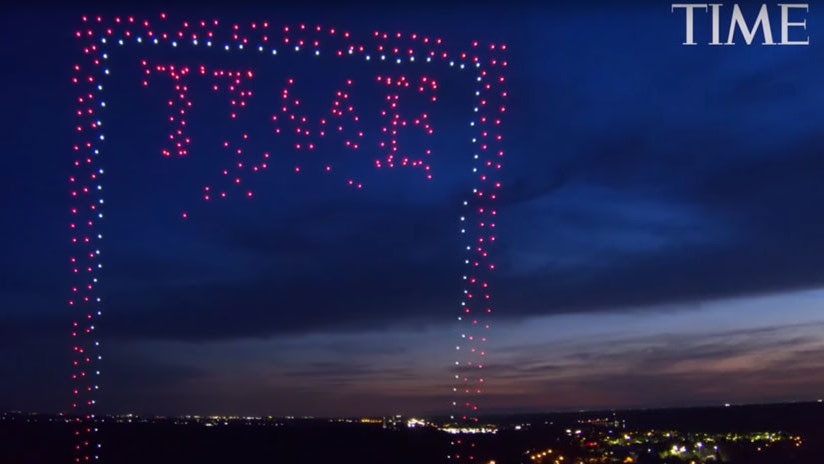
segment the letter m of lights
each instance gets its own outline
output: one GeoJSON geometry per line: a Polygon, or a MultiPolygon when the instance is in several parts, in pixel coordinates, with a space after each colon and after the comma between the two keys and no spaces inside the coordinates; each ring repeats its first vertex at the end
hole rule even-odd
{"type": "MultiPolygon", "coordinates": [[[[73,66],[72,82],[77,89],[70,183],[70,238],[73,248],[69,261],[73,280],[68,303],[73,316],[72,351],[74,462],[102,461],[95,406],[100,380],[101,349],[98,336],[103,308],[100,289],[104,174],[107,163],[114,163],[118,140],[106,138],[103,129],[108,114],[127,110],[106,100],[104,90],[113,78],[134,80],[136,93],[148,86],[163,93],[164,114],[155,115],[165,126],[166,136],[157,141],[158,155],[171,158],[198,156],[196,124],[199,92],[210,91],[221,102],[226,131],[220,143],[209,148],[225,155],[225,163],[215,169],[215,178],[201,185],[195,195],[205,202],[238,201],[254,196],[251,179],[279,169],[297,176],[316,171],[344,189],[369,190],[362,170],[408,170],[425,182],[437,182],[436,158],[446,156],[432,149],[441,127],[467,127],[464,147],[457,150],[452,144],[449,153],[470,181],[461,201],[459,230],[465,246],[463,290],[457,310],[461,330],[454,370],[453,422],[457,429],[477,425],[478,399],[482,393],[486,335],[491,304],[491,282],[496,225],[496,201],[500,187],[499,174],[504,153],[501,132],[507,94],[505,88],[506,44],[472,42],[451,50],[441,39],[412,33],[372,31],[360,35],[332,27],[301,24],[281,27],[265,20],[229,23],[217,20],[173,20],[162,13],[155,17],[84,17],[76,33],[80,54],[73,66]],[[322,112],[309,109],[302,99],[317,87],[287,74],[265,82],[258,77],[265,62],[283,71],[294,61],[328,60],[332,69],[358,68],[353,77],[338,71],[314,76],[331,82],[331,90],[318,98],[328,104],[322,112]],[[252,121],[285,148],[262,150],[252,144],[259,135],[243,128],[252,121]],[[457,109],[449,107],[454,95],[463,94],[468,105],[457,109]],[[113,58],[132,63],[135,67],[121,73],[113,58]],[[431,115],[440,108],[451,117],[438,121],[431,115]],[[256,101],[269,101],[262,112],[252,113],[256,101]],[[358,97],[358,88],[374,91],[372,98],[358,97]],[[454,122],[457,113],[464,112],[469,116],[454,122]],[[460,83],[445,89],[444,82],[460,83]]],[[[456,433],[447,462],[478,462],[484,457],[470,436],[456,433]]],[[[190,213],[182,211],[180,220],[186,220],[190,213]]]]}

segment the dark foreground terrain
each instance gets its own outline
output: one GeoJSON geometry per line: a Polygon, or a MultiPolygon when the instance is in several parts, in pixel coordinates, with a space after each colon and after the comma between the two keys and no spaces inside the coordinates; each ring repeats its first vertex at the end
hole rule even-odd
{"type": "MultiPolygon", "coordinates": [[[[639,463],[705,463],[760,464],[824,462],[824,403],[797,403],[796,404],[659,410],[614,411],[500,416],[487,418],[485,433],[474,433],[472,440],[477,443],[477,462],[484,463],[494,460],[496,464],[639,463]]],[[[353,419],[241,418],[216,417],[144,418],[132,416],[106,417],[100,424],[101,462],[122,464],[311,463],[443,463],[451,448],[450,443],[456,436],[451,429],[436,418],[411,421],[401,417],[353,419]]],[[[65,417],[17,413],[7,413],[0,416],[0,464],[71,463],[71,426],[65,417]]]]}

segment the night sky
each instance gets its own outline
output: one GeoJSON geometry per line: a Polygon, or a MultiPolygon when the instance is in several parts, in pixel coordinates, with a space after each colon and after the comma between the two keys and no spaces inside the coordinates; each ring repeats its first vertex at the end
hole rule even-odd
{"type": "MultiPolygon", "coordinates": [[[[488,411],[535,411],[606,407],[645,407],[816,399],[824,395],[824,159],[823,12],[814,5],[808,16],[811,47],[683,47],[683,15],[670,13],[669,3],[596,4],[573,2],[546,5],[509,3],[505,6],[458,4],[307,6],[194,7],[165,10],[187,17],[338,25],[368,35],[374,28],[426,33],[460,45],[477,38],[509,44],[510,99],[504,131],[507,154],[503,169],[494,317],[487,364],[488,392],[480,404],[488,411]]],[[[106,218],[102,284],[106,312],[99,331],[105,348],[100,411],[160,414],[208,413],[325,415],[439,412],[449,410],[462,256],[458,232],[461,200],[470,186],[467,158],[472,87],[458,77],[444,77],[433,119],[433,179],[427,182],[418,170],[374,170],[370,154],[326,153],[364,182],[362,191],[346,187],[340,179],[289,172],[294,154],[273,155],[273,171],[256,178],[254,198],[207,204],[199,200],[201,186],[217,177],[221,120],[206,113],[192,121],[193,148],[190,157],[165,159],[159,153],[168,130],[163,107],[169,84],[158,77],[147,89],[140,86],[139,59],[153,57],[133,49],[113,57],[107,89],[106,218]]],[[[75,92],[69,83],[75,44],[71,37],[81,14],[107,12],[101,5],[78,10],[44,6],[6,9],[2,14],[2,141],[0,251],[0,410],[63,411],[70,405],[69,359],[68,182],[75,92]]],[[[370,85],[375,69],[287,57],[280,61],[179,53],[160,60],[256,69],[254,104],[246,124],[251,133],[272,131],[266,116],[287,76],[294,76],[308,107],[323,111],[335,86],[347,75],[370,85]]],[[[368,132],[364,144],[375,144],[375,91],[367,84],[354,90],[368,132]]],[[[116,12],[155,15],[161,8],[143,7],[116,12]]],[[[207,110],[220,100],[192,91],[207,110]]]]}

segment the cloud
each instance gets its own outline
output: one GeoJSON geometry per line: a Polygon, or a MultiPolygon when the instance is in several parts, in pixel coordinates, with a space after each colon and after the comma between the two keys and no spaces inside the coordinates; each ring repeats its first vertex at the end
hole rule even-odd
{"type": "Polygon", "coordinates": [[[494,407],[515,409],[540,406],[546,410],[589,408],[617,408],[690,405],[792,400],[815,398],[824,379],[822,375],[824,343],[820,335],[824,322],[697,333],[692,331],[638,336],[625,335],[595,339],[588,337],[566,342],[554,341],[545,345],[511,345],[502,350],[496,361],[485,366],[490,382],[487,386],[498,398],[494,407]]]}
{"type": "MultiPolygon", "coordinates": [[[[800,141],[784,155],[768,150],[732,157],[684,178],[668,172],[656,175],[660,162],[646,171],[643,163],[633,166],[645,181],[623,186],[618,182],[587,180],[587,172],[546,183],[547,193],[537,194],[541,187],[520,186],[519,200],[503,208],[497,252],[500,272],[492,283],[498,317],[514,318],[574,312],[641,310],[663,304],[685,303],[820,287],[819,266],[824,250],[818,238],[824,231],[815,197],[824,191],[817,178],[824,165],[816,154],[817,138],[800,141]]],[[[457,212],[444,207],[372,204],[364,207],[335,202],[264,221],[257,219],[210,225],[199,237],[201,244],[191,250],[162,253],[115,252],[115,261],[108,269],[112,290],[107,331],[126,337],[201,340],[326,330],[331,332],[405,325],[424,326],[443,323],[453,310],[450,306],[460,295],[461,247],[453,226],[457,212]]]]}

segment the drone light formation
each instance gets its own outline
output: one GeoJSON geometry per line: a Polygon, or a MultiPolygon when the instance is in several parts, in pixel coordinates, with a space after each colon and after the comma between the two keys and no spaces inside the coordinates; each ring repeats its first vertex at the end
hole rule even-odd
{"type": "MultiPolygon", "coordinates": [[[[255,74],[253,69],[222,69],[214,66],[163,62],[150,58],[153,50],[173,48],[211,49],[216,53],[266,54],[274,60],[286,53],[304,54],[307,59],[330,54],[338,59],[385,63],[388,71],[374,77],[374,83],[360,83],[344,76],[331,96],[328,115],[305,114],[294,78],[288,77],[281,87],[281,106],[271,109],[271,121],[265,124],[279,137],[287,137],[294,152],[314,152],[326,138],[342,145],[345,151],[376,153],[369,165],[379,170],[404,167],[420,169],[426,181],[434,178],[428,158],[436,156],[428,146],[414,153],[402,144],[401,135],[425,140],[437,133],[427,110],[408,114],[406,103],[414,98],[432,108],[439,102],[437,73],[458,71],[474,83],[474,101],[469,122],[474,134],[467,150],[467,165],[475,179],[475,185],[462,201],[464,210],[459,219],[459,231],[465,242],[463,290],[459,305],[460,341],[456,346],[452,420],[465,424],[478,423],[479,400],[485,383],[483,371],[492,302],[491,283],[495,266],[491,258],[496,240],[496,199],[501,186],[499,175],[504,154],[501,129],[506,106],[506,44],[472,42],[464,52],[448,51],[442,39],[416,34],[375,31],[358,40],[352,33],[332,27],[300,25],[278,27],[266,20],[241,25],[225,23],[218,19],[174,22],[161,12],[157,18],[83,16],[75,36],[80,44],[80,57],[73,67],[72,82],[77,90],[72,169],[69,179],[71,202],[69,228],[73,250],[69,260],[72,282],[68,305],[72,313],[72,407],[74,462],[100,461],[101,446],[95,414],[102,359],[96,325],[102,316],[100,283],[103,236],[98,228],[104,217],[103,175],[107,149],[102,120],[109,107],[103,96],[104,82],[111,75],[107,60],[114,51],[132,47],[144,56],[138,60],[143,74],[137,80],[143,87],[164,86],[169,92],[167,104],[168,137],[159,144],[161,157],[198,156],[191,149],[194,134],[188,125],[190,114],[198,109],[198,100],[191,93],[191,80],[205,78],[213,91],[227,98],[226,120],[237,120],[254,96],[255,74]],[[350,90],[356,85],[379,85],[384,91],[378,115],[361,115],[350,90]],[[433,71],[428,75],[415,76],[398,73],[404,63],[425,62],[433,71]],[[380,133],[365,137],[361,117],[376,117],[380,133]],[[375,147],[366,140],[378,140],[375,147]]],[[[246,176],[270,170],[276,150],[254,153],[248,151],[249,132],[226,138],[219,148],[227,153],[225,165],[215,170],[219,182],[205,184],[199,195],[206,202],[234,197],[251,198],[256,194],[246,186],[246,176]]],[[[477,450],[470,434],[454,436],[448,462],[476,462],[477,450]]],[[[346,177],[341,184],[363,190],[363,181],[346,177]]],[[[323,173],[336,174],[332,161],[320,165],[323,173]]],[[[309,168],[298,164],[288,168],[296,175],[309,168]]],[[[186,220],[190,213],[182,210],[179,218],[186,220]]]]}

